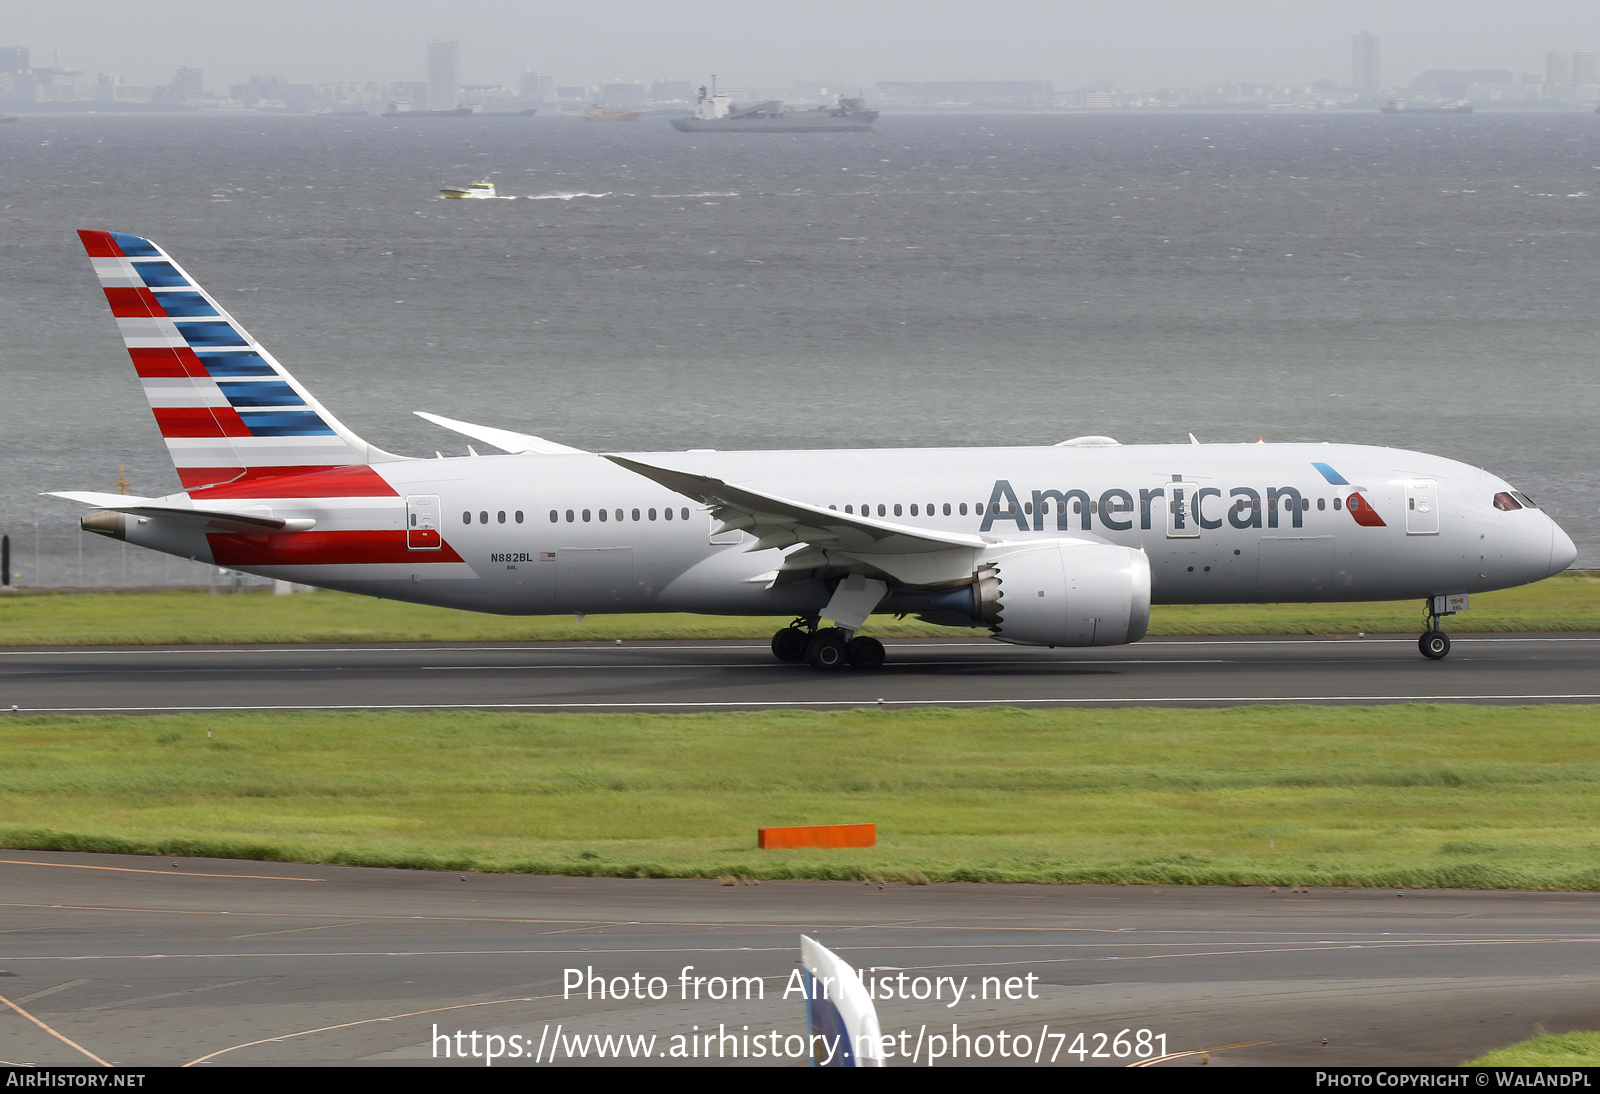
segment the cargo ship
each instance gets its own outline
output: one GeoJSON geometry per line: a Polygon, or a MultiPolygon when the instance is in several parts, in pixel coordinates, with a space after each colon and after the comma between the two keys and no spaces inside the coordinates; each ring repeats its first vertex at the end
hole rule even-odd
{"type": "Polygon", "coordinates": [[[1414,105],[1402,100],[1389,100],[1379,111],[1385,114],[1439,114],[1443,113],[1470,114],[1474,112],[1473,104],[1464,100],[1447,105],[1414,105]]]}
{"type": "Polygon", "coordinates": [[[714,77],[712,89],[701,86],[694,116],[687,118],[673,118],[671,123],[675,129],[685,132],[793,133],[800,132],[874,132],[878,111],[866,108],[864,99],[841,96],[833,103],[806,110],[789,110],[782,101],[770,100],[739,106],[729,96],[717,94],[714,77]]]}

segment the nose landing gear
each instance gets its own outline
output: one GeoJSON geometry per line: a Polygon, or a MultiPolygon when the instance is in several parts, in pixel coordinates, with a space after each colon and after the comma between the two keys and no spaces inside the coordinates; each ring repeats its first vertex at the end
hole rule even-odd
{"type": "Polygon", "coordinates": [[[1444,616],[1454,614],[1454,612],[1439,610],[1444,597],[1430,597],[1426,602],[1426,614],[1425,632],[1420,636],[1418,644],[1421,654],[1432,661],[1442,659],[1448,655],[1451,645],[1450,638],[1439,628],[1439,620],[1444,616]]]}
{"type": "Polygon", "coordinates": [[[1448,636],[1443,632],[1436,629],[1431,629],[1419,638],[1419,650],[1427,658],[1436,660],[1444,658],[1450,651],[1450,641],[1448,636]]]}

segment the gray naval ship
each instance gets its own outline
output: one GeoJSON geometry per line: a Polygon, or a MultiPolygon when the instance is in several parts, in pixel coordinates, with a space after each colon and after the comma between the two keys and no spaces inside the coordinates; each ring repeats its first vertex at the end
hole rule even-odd
{"type": "Polygon", "coordinates": [[[788,110],[781,101],[771,100],[740,106],[729,96],[718,94],[713,80],[712,90],[700,86],[694,117],[672,119],[671,124],[679,131],[692,132],[793,133],[802,132],[874,132],[878,111],[865,108],[865,99],[841,96],[833,103],[807,110],[788,110]]]}

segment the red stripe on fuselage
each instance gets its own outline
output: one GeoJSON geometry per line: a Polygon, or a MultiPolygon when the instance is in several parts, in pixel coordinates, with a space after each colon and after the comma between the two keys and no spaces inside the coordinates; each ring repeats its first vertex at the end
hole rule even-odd
{"type": "Polygon", "coordinates": [[[154,408],[153,412],[163,437],[249,437],[252,433],[232,407],[186,407],[182,408],[154,408]]]}
{"type": "Polygon", "coordinates": [[[239,568],[290,565],[356,565],[390,563],[420,564],[464,561],[446,542],[434,550],[416,551],[408,549],[405,530],[364,530],[352,531],[281,533],[261,536],[232,533],[208,533],[207,537],[216,565],[239,568]]]}
{"type": "Polygon", "coordinates": [[[110,232],[93,230],[79,230],[78,233],[89,257],[125,257],[113,238],[110,232]]]}
{"type": "Polygon", "coordinates": [[[180,479],[196,499],[243,498],[263,498],[388,497],[398,496],[397,492],[367,464],[331,467],[274,467],[251,468],[241,473],[240,469],[179,468],[180,479]],[[209,477],[197,478],[197,483],[214,483],[202,490],[190,486],[189,475],[209,477]]]}
{"type": "Polygon", "coordinates": [[[209,378],[209,374],[193,351],[186,347],[158,347],[154,348],[132,348],[128,350],[138,376],[142,378],[173,378],[180,377],[209,378]]]}
{"type": "Polygon", "coordinates": [[[148,288],[122,287],[106,287],[104,292],[115,317],[145,318],[150,317],[165,318],[165,312],[148,288]]]}

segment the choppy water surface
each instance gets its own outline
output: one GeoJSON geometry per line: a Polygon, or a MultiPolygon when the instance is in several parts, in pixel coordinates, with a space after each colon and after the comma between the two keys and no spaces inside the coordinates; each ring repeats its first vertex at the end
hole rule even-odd
{"type": "Polygon", "coordinates": [[[355,430],[397,452],[463,451],[463,440],[412,417],[415,408],[526,431],[590,449],[1039,444],[1093,432],[1132,442],[1328,440],[1424,449],[1496,470],[1542,502],[1579,541],[1581,566],[1600,566],[1596,345],[1600,327],[1600,117],[1497,116],[888,117],[875,135],[685,135],[658,119],[604,125],[557,119],[203,118],[31,118],[0,129],[0,317],[0,526],[26,540],[35,521],[65,529],[74,507],[37,497],[40,489],[108,489],[123,465],[135,492],[164,493],[177,483],[73,228],[106,227],[155,237],[355,430]],[[491,174],[509,201],[444,201],[438,188],[491,174]]]}

